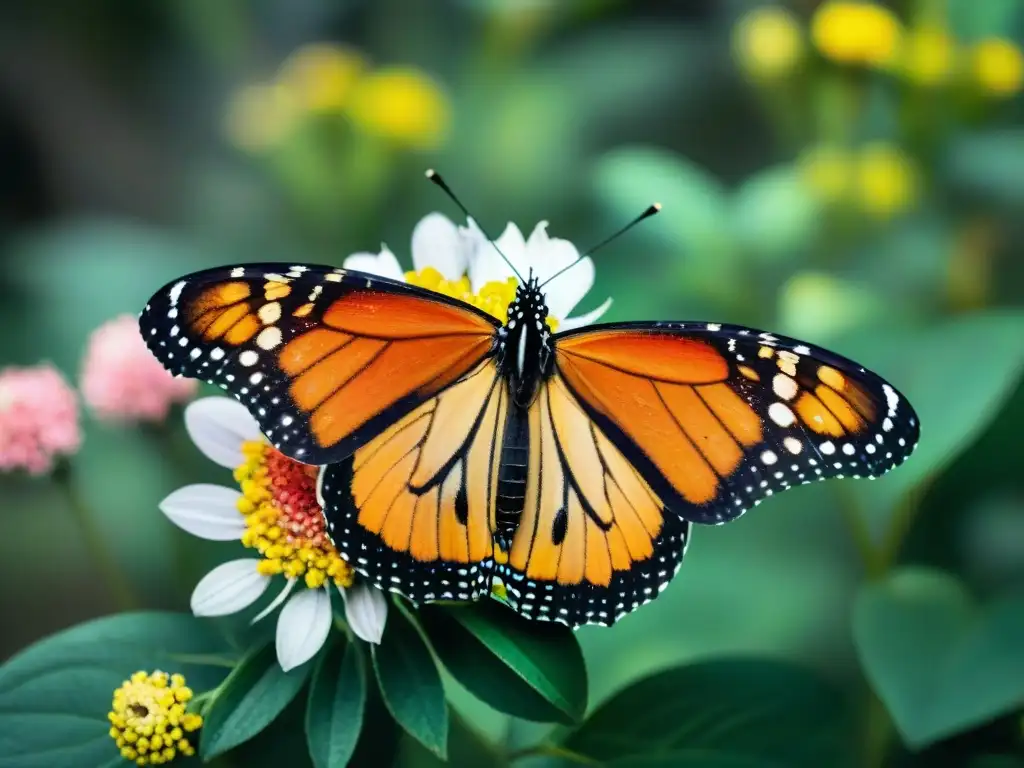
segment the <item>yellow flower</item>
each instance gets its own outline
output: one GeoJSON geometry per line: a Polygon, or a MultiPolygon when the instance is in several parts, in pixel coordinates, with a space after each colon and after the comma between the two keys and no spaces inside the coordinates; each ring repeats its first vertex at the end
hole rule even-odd
{"type": "Polygon", "coordinates": [[[946,30],[937,26],[923,26],[913,30],[907,35],[902,58],[903,71],[907,78],[913,82],[925,86],[934,86],[945,82],[952,72],[956,56],[956,43],[946,30]]]}
{"type": "Polygon", "coordinates": [[[908,208],[916,197],[917,189],[917,174],[913,162],[897,147],[883,143],[874,143],[866,146],[858,158],[856,179],[858,199],[863,209],[870,214],[883,218],[891,216],[908,208]]]}
{"type": "Polygon", "coordinates": [[[802,57],[804,43],[799,23],[791,12],[784,8],[776,6],[767,6],[748,12],[738,23],[733,34],[733,47],[736,58],[745,71],[756,77],[767,79],[778,79],[790,73],[802,57]]]}
{"type": "Polygon", "coordinates": [[[140,670],[114,692],[111,711],[108,716],[111,726],[109,733],[124,759],[135,762],[139,766],[166,764],[179,755],[190,756],[195,754],[192,734],[202,726],[201,715],[186,712],[186,705],[193,695],[183,676],[157,671],[150,674],[140,670]]]}
{"type": "Polygon", "coordinates": [[[244,87],[234,95],[229,104],[225,120],[225,130],[228,137],[234,144],[243,149],[256,152],[268,149],[281,141],[291,129],[297,116],[296,104],[290,92],[279,84],[255,84],[244,87]]]}
{"type": "Polygon", "coordinates": [[[974,76],[984,92],[997,97],[1004,97],[1013,95],[1020,91],[1024,80],[1024,56],[1019,48],[1007,39],[991,38],[978,42],[973,51],[973,68],[974,76]]]}
{"type": "Polygon", "coordinates": [[[872,3],[830,1],[820,5],[812,20],[811,33],[815,45],[825,57],[838,63],[874,66],[886,66],[895,60],[900,48],[902,29],[899,21],[889,9],[872,3]]]}
{"type": "Polygon", "coordinates": [[[840,147],[829,145],[822,145],[806,151],[798,161],[799,174],[804,183],[818,199],[827,202],[834,202],[845,196],[850,188],[853,172],[853,159],[849,151],[840,147]]]}
{"type": "Polygon", "coordinates": [[[438,145],[444,137],[449,121],[449,104],[446,96],[437,84],[423,73],[414,69],[390,68],[376,71],[362,80],[353,92],[350,114],[355,123],[367,132],[411,147],[426,148],[438,145]]]}
{"type": "Polygon", "coordinates": [[[278,81],[289,91],[299,108],[311,112],[335,112],[346,108],[353,90],[366,67],[366,62],[357,51],[333,44],[321,43],[306,45],[299,49],[283,64],[278,81]]]}

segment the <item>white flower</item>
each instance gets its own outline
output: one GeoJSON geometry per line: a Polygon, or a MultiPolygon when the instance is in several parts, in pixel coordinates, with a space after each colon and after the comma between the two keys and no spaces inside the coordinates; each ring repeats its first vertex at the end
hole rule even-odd
{"type": "MultiPolygon", "coordinates": [[[[595,310],[577,317],[568,316],[593,286],[595,275],[594,262],[589,256],[580,259],[577,249],[567,240],[548,237],[546,221],[539,222],[527,240],[515,224],[511,222],[492,245],[471,218],[466,227],[459,227],[440,213],[431,213],[422,219],[413,230],[411,246],[414,269],[417,273],[431,266],[449,281],[456,281],[468,274],[471,291],[477,295],[487,283],[503,282],[516,275],[500,254],[505,256],[524,279],[532,275],[542,283],[564,268],[577,263],[554,279],[544,289],[550,315],[558,321],[558,330],[568,330],[595,322],[611,305],[611,297],[595,310]]],[[[383,245],[380,254],[356,253],[344,261],[345,268],[369,272],[396,279],[404,279],[394,254],[383,245]]]]}
{"type": "MultiPolygon", "coordinates": [[[[264,542],[249,526],[277,512],[268,493],[250,489],[249,496],[231,488],[208,484],[189,485],[173,492],[160,503],[160,509],[179,527],[200,538],[217,541],[240,540],[260,555],[226,562],[213,569],[200,580],[191,597],[191,609],[196,616],[223,616],[244,610],[257,601],[271,584],[276,570],[285,569],[285,586],[252,621],[256,622],[281,607],[277,620],[276,649],[279,663],[286,672],[313,658],[327,639],[332,621],[330,586],[334,584],[344,600],[346,618],[352,631],[366,642],[379,643],[386,623],[387,601],[378,588],[358,582],[347,589],[338,583],[349,570],[326,540],[315,491],[315,479],[305,474],[304,464],[284,462],[284,470],[293,495],[284,522],[301,527],[293,547],[320,548],[321,559],[331,562],[325,570],[301,564],[297,556],[269,558],[264,542]],[[250,497],[255,493],[265,506],[255,509],[250,497]],[[308,494],[304,505],[293,500],[308,494]]],[[[185,410],[186,427],[196,446],[210,459],[222,466],[243,472],[254,463],[260,464],[269,448],[253,418],[239,402],[226,397],[210,397],[193,402],[185,410]]]]}

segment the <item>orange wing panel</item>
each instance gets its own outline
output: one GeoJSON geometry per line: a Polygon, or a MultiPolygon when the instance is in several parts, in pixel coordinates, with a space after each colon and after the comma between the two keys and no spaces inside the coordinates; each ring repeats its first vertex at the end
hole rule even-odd
{"type": "Polygon", "coordinates": [[[604,332],[596,331],[560,339],[557,350],[564,355],[583,358],[628,373],[662,381],[690,384],[706,384],[725,380],[729,373],[727,362],[713,347],[699,340],[682,339],[666,334],[636,331],[613,330],[604,332]]]}
{"type": "Polygon", "coordinates": [[[367,290],[350,293],[335,300],[324,313],[323,321],[328,326],[354,335],[390,339],[422,338],[436,336],[476,334],[491,335],[495,328],[488,320],[468,311],[444,304],[395,294],[367,290]]]}

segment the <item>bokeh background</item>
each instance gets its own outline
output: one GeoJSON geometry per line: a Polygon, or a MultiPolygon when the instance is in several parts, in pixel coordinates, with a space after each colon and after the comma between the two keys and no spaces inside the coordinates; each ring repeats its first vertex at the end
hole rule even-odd
{"type": "MultiPolygon", "coordinates": [[[[427,212],[459,213],[422,175],[437,167],[485,227],[496,234],[510,219],[527,231],[547,219],[551,233],[586,248],[658,199],[665,212],[596,254],[597,280],[582,309],[615,298],[607,319],[704,319],[772,329],[850,354],[889,378],[917,404],[923,421],[921,455],[883,481],[797,488],[722,529],[700,529],[679,577],[661,598],[611,629],[585,628],[578,635],[588,661],[593,702],[645,672],[684,660],[742,650],[809,661],[856,694],[861,683],[850,632],[851,601],[874,565],[863,561],[864,540],[883,541],[897,561],[947,568],[983,600],[1024,582],[1024,477],[1022,467],[1024,324],[1024,98],[1024,4],[1010,0],[904,0],[875,4],[725,0],[661,1],[339,0],[88,0],[7,0],[0,13],[0,365],[51,361],[75,383],[90,333],[109,318],[137,311],[162,283],[196,268],[250,260],[333,263],[386,242],[408,269],[412,226],[427,212]]],[[[142,606],[184,609],[196,580],[227,555],[226,545],[200,542],[173,527],[157,510],[157,502],[181,484],[229,480],[191,447],[176,409],[163,424],[109,424],[84,409],[82,449],[70,460],[73,487],[142,606]]],[[[0,657],[5,658],[43,635],[122,607],[91,555],[81,517],[52,478],[0,475],[0,657]]],[[[492,735],[532,729],[476,707],[473,721],[492,735]]]]}

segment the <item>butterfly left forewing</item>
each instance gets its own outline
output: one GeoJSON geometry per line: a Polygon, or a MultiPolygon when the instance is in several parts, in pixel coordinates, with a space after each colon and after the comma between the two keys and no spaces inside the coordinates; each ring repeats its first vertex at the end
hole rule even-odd
{"type": "Polygon", "coordinates": [[[731,520],[774,493],[815,480],[842,477],[877,477],[903,462],[916,446],[920,430],[915,412],[905,398],[886,381],[848,359],[797,340],[742,327],[691,323],[633,323],[593,327],[555,337],[555,369],[584,409],[631,462],[673,513],[693,522],[719,523],[731,520]]]}
{"type": "Polygon", "coordinates": [[[171,282],[153,296],[140,316],[140,330],[153,354],[173,373],[202,379],[226,389],[248,408],[270,441],[287,456],[314,465],[340,460],[490,355],[496,323],[492,318],[467,305],[412,286],[368,274],[327,267],[253,264],[202,271],[171,282]]]}

